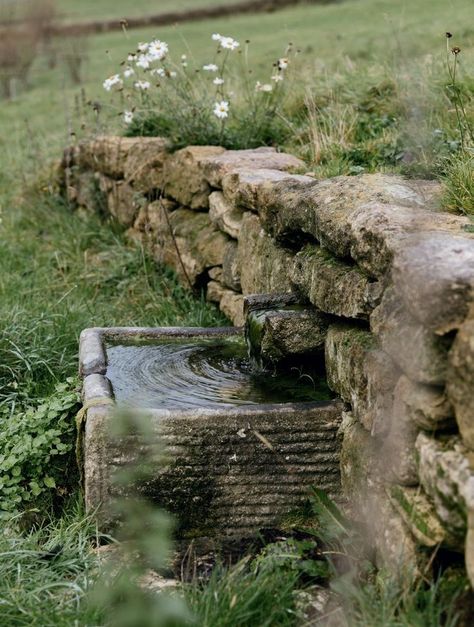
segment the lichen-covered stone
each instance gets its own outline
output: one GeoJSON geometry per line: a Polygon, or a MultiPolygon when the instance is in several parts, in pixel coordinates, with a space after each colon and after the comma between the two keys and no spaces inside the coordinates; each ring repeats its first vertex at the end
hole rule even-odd
{"type": "Polygon", "coordinates": [[[418,428],[433,432],[434,431],[447,428],[454,424],[454,411],[452,406],[448,399],[444,388],[424,385],[412,382],[408,377],[402,375],[399,380],[394,391],[394,395],[398,400],[399,406],[408,419],[418,426],[418,428]]]}
{"type": "Polygon", "coordinates": [[[345,263],[319,247],[310,245],[296,255],[295,260],[291,273],[291,279],[298,291],[306,297],[321,310],[328,313],[348,318],[368,319],[369,315],[380,300],[382,289],[379,283],[372,280],[355,266],[345,263]]]}
{"type": "Polygon", "coordinates": [[[239,294],[231,290],[225,290],[220,301],[219,306],[220,309],[225,316],[232,321],[235,326],[239,327],[243,326],[245,321],[244,312],[244,298],[242,294],[239,294]]]}
{"type": "Polygon", "coordinates": [[[169,146],[169,141],[164,138],[141,137],[139,142],[135,143],[130,146],[128,150],[124,168],[124,179],[133,186],[134,189],[145,193],[156,192],[156,190],[162,190],[164,181],[163,174],[165,162],[168,156],[169,146]]]}
{"type": "Polygon", "coordinates": [[[222,180],[222,187],[225,196],[233,205],[258,212],[267,204],[267,194],[271,194],[273,187],[278,183],[284,181],[288,184],[314,184],[314,180],[312,177],[292,174],[278,170],[273,170],[266,168],[254,170],[239,170],[225,175],[222,180]]]}
{"type": "Polygon", "coordinates": [[[474,299],[474,238],[467,235],[463,237],[440,233],[417,233],[404,242],[404,247],[397,253],[393,266],[393,277],[395,289],[412,315],[427,328],[436,333],[443,334],[459,328],[466,317],[471,303],[474,299]]]}
{"type": "Polygon", "coordinates": [[[456,418],[464,443],[469,449],[474,450],[474,309],[470,317],[462,326],[458,332],[449,356],[448,379],[448,391],[449,397],[454,406],[456,418]]]}
{"type": "Polygon", "coordinates": [[[376,277],[383,277],[390,267],[394,254],[402,248],[405,239],[415,232],[428,231],[462,235],[469,222],[468,218],[436,212],[440,197],[440,185],[432,181],[411,181],[398,176],[381,174],[368,174],[355,177],[337,177],[309,185],[288,184],[284,181],[274,186],[260,214],[264,228],[278,239],[301,239],[302,235],[310,235],[338,257],[345,258],[352,257],[363,270],[376,277]]]}
{"type": "Polygon", "coordinates": [[[258,311],[251,312],[247,319],[247,337],[253,344],[251,348],[254,355],[264,363],[275,364],[291,356],[299,356],[320,351],[324,348],[325,339],[329,323],[328,317],[315,310],[296,306],[292,308],[258,311]],[[252,326],[258,327],[257,333],[252,333],[252,326]]]}
{"type": "Polygon", "coordinates": [[[448,337],[439,337],[418,322],[407,310],[392,287],[386,289],[380,305],[375,309],[370,318],[372,331],[378,336],[382,347],[392,358],[409,378],[414,381],[430,385],[441,385],[446,381],[447,359],[448,353],[452,340],[448,337]]]}
{"type": "Polygon", "coordinates": [[[222,281],[224,285],[233,290],[238,292],[241,291],[241,277],[238,253],[238,247],[237,243],[231,240],[227,244],[224,255],[222,269],[223,276],[222,277],[222,281]]]}
{"type": "Polygon", "coordinates": [[[299,169],[304,167],[304,163],[299,159],[290,154],[282,153],[278,153],[274,148],[268,147],[255,148],[257,149],[223,151],[219,154],[206,156],[202,161],[202,169],[208,181],[212,187],[221,187],[224,176],[235,171],[244,169],[257,170],[263,168],[284,171],[290,171],[299,169]]]}
{"type": "Polygon", "coordinates": [[[341,396],[343,400],[351,404],[354,415],[357,419],[362,421],[367,411],[367,376],[365,368],[365,363],[368,353],[375,348],[375,337],[368,331],[343,323],[336,323],[329,326],[325,344],[325,357],[328,385],[341,396]]]}
{"type": "Polygon", "coordinates": [[[418,542],[423,545],[429,547],[433,547],[444,542],[446,533],[437,516],[432,504],[428,499],[425,494],[418,489],[398,486],[392,486],[387,491],[391,503],[418,542]]]}
{"type": "Polygon", "coordinates": [[[238,263],[240,267],[242,291],[244,295],[260,293],[278,293],[291,291],[291,283],[288,275],[292,262],[292,255],[284,249],[276,245],[261,227],[258,217],[249,213],[244,215],[238,245],[238,263]]]}
{"type": "Polygon", "coordinates": [[[454,548],[463,549],[467,525],[467,512],[474,503],[474,474],[472,469],[468,451],[457,438],[435,439],[421,432],[416,442],[419,458],[419,472],[420,482],[425,491],[433,502],[437,515],[445,528],[447,535],[446,540],[448,544],[454,548]]]}
{"type": "Polygon", "coordinates": [[[165,181],[164,194],[171,197],[183,205],[192,209],[207,209],[209,205],[209,196],[212,190],[203,172],[202,165],[204,160],[210,157],[217,156],[226,151],[222,148],[213,146],[191,146],[180,150],[168,157],[165,163],[163,176],[165,181]]]}
{"type": "Polygon", "coordinates": [[[221,192],[213,192],[209,197],[209,216],[211,221],[217,228],[226,233],[232,238],[237,239],[239,235],[242,221],[243,214],[242,210],[229,203],[221,192]]]}

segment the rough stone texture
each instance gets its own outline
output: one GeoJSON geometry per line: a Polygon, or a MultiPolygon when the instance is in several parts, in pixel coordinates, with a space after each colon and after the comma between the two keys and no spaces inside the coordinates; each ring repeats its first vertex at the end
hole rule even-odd
{"type": "Polygon", "coordinates": [[[341,485],[343,492],[354,506],[356,512],[363,515],[364,509],[369,493],[373,491],[379,474],[378,469],[379,465],[376,440],[361,426],[352,412],[344,412],[340,430],[342,438],[340,464],[341,462],[341,485]]]}
{"type": "Polygon", "coordinates": [[[256,357],[266,363],[275,364],[290,356],[304,355],[320,351],[324,348],[325,340],[329,323],[328,317],[313,309],[295,308],[289,308],[285,309],[254,311],[248,316],[246,334],[251,344],[251,349],[256,357]]]}
{"type": "Polygon", "coordinates": [[[406,375],[414,381],[431,385],[441,385],[446,381],[447,357],[452,340],[448,337],[439,337],[421,325],[406,309],[394,289],[390,287],[385,292],[380,305],[375,309],[371,316],[371,329],[378,336],[382,347],[392,358],[406,375]]]}
{"type": "Polygon", "coordinates": [[[425,494],[418,489],[397,486],[393,486],[387,491],[391,503],[418,542],[424,546],[433,547],[444,542],[446,533],[437,516],[432,504],[428,499],[425,494]]]}
{"type": "Polygon", "coordinates": [[[94,172],[88,171],[75,171],[68,179],[68,183],[66,187],[66,197],[69,202],[81,208],[85,208],[91,211],[99,213],[106,208],[107,199],[100,190],[98,177],[94,172]]]}
{"type": "Polygon", "coordinates": [[[469,306],[474,297],[474,238],[447,235],[442,233],[421,233],[412,236],[405,242],[405,246],[397,255],[393,265],[393,277],[395,289],[401,296],[405,305],[412,315],[427,328],[438,334],[443,334],[459,328],[468,313],[469,306]]]}
{"type": "Polygon", "coordinates": [[[365,361],[369,352],[375,348],[375,340],[371,333],[367,330],[355,328],[349,324],[339,323],[329,326],[325,346],[325,357],[328,385],[341,396],[343,400],[351,404],[354,416],[362,422],[367,411],[367,376],[365,368],[365,361]]]}
{"type": "Polygon", "coordinates": [[[407,419],[415,424],[421,429],[429,431],[434,431],[451,427],[455,424],[453,408],[447,397],[444,388],[424,385],[413,382],[402,374],[399,380],[394,391],[394,395],[397,399],[399,409],[406,415],[407,419]]]}
{"type": "Polygon", "coordinates": [[[232,321],[235,326],[240,327],[244,325],[245,319],[243,311],[244,309],[244,296],[231,290],[225,290],[220,301],[220,309],[224,315],[232,321]]]}
{"type": "Polygon", "coordinates": [[[291,285],[288,275],[292,260],[292,256],[285,250],[276,245],[273,241],[262,229],[258,217],[252,214],[244,214],[238,246],[238,260],[241,270],[241,283],[243,295],[259,293],[275,293],[291,291],[291,285]]]}
{"type": "Polygon", "coordinates": [[[240,170],[225,175],[222,180],[222,186],[224,194],[229,201],[236,206],[259,212],[261,207],[266,205],[267,200],[267,195],[271,193],[274,186],[278,183],[284,181],[288,184],[313,184],[315,180],[311,177],[300,175],[291,175],[286,172],[264,168],[256,170],[240,170]]]}
{"type": "Polygon", "coordinates": [[[192,286],[196,284],[206,269],[222,264],[228,239],[226,235],[214,229],[207,214],[195,212],[185,209],[178,209],[169,213],[162,207],[161,202],[157,201],[149,206],[149,223],[153,234],[154,248],[154,256],[157,261],[173,267],[182,281],[187,284],[188,278],[192,286]]]}
{"type": "Polygon", "coordinates": [[[358,418],[366,429],[370,431],[373,436],[386,436],[390,428],[393,409],[393,405],[394,389],[400,375],[400,370],[393,360],[383,351],[379,349],[375,349],[368,352],[365,357],[364,369],[367,381],[367,404],[365,413],[358,418]]]}
{"type": "Polygon", "coordinates": [[[230,241],[227,245],[225,251],[222,268],[224,285],[237,292],[241,291],[241,277],[239,260],[238,255],[238,246],[236,242],[230,241]]]}
{"type": "Polygon", "coordinates": [[[151,193],[150,192],[162,189],[164,181],[163,174],[164,165],[168,156],[169,144],[168,140],[159,137],[155,138],[140,138],[142,141],[131,145],[127,153],[124,170],[124,177],[127,182],[132,184],[133,188],[138,191],[151,193]]]}
{"type": "Polygon", "coordinates": [[[461,444],[460,440],[451,438],[442,440],[437,440],[420,432],[416,444],[419,456],[419,474],[421,484],[433,503],[438,516],[447,532],[446,542],[454,548],[463,549],[467,526],[467,511],[469,506],[474,506],[474,475],[471,468],[467,449],[461,444]]]}
{"type": "Polygon", "coordinates": [[[342,259],[352,257],[363,270],[376,277],[383,277],[390,267],[394,254],[401,249],[406,238],[415,232],[426,231],[463,235],[470,222],[467,218],[436,212],[436,207],[439,202],[440,188],[438,183],[431,181],[410,181],[398,176],[379,174],[372,174],[355,177],[338,177],[310,185],[282,182],[275,185],[271,193],[267,195],[267,203],[259,212],[264,228],[277,239],[296,238],[309,235],[315,238],[326,248],[342,259]]]}
{"type": "Polygon", "coordinates": [[[463,324],[456,337],[449,358],[448,381],[448,391],[449,397],[455,408],[456,420],[465,444],[469,449],[474,450],[474,314],[472,310],[470,319],[463,324]]]}
{"type": "Polygon", "coordinates": [[[75,156],[75,161],[80,167],[94,170],[115,179],[122,178],[125,173],[126,165],[129,154],[139,153],[143,150],[148,153],[155,150],[158,153],[162,153],[165,141],[161,138],[124,137],[116,136],[100,136],[93,140],[82,142],[78,147],[75,156]]]}
{"type": "Polygon", "coordinates": [[[144,200],[142,196],[134,190],[130,184],[124,181],[116,181],[101,175],[100,180],[100,189],[106,195],[108,212],[122,225],[129,228],[134,222],[139,212],[140,207],[144,200]]]}
{"type": "Polygon", "coordinates": [[[380,300],[382,289],[380,284],[371,280],[355,266],[346,263],[333,257],[331,254],[317,246],[307,246],[304,250],[297,254],[291,273],[291,279],[298,291],[308,298],[310,302],[321,310],[332,314],[349,318],[368,319],[369,315],[380,300]]]}
{"type": "Polygon", "coordinates": [[[397,396],[395,396],[391,415],[390,428],[383,442],[382,453],[384,461],[385,460],[387,473],[386,478],[402,485],[410,486],[414,486],[418,485],[418,478],[417,457],[415,444],[419,430],[415,423],[411,421],[409,416],[406,411],[406,407],[397,396]]]}
{"type": "Polygon", "coordinates": [[[289,171],[304,168],[304,163],[299,159],[289,154],[276,152],[275,148],[267,147],[245,150],[233,150],[223,151],[219,154],[208,156],[202,160],[201,165],[203,171],[208,181],[212,187],[221,187],[223,177],[228,174],[243,169],[257,170],[263,168],[284,171],[289,171]]]}
{"type": "Polygon", "coordinates": [[[217,228],[226,233],[232,238],[237,239],[239,235],[243,216],[242,210],[238,209],[227,201],[221,192],[212,192],[209,197],[209,216],[211,221],[217,228]]]}
{"type": "Polygon", "coordinates": [[[202,169],[202,164],[204,160],[221,154],[225,152],[223,148],[211,146],[191,146],[178,151],[169,157],[165,163],[163,175],[166,181],[164,193],[176,200],[181,204],[193,209],[206,209],[209,205],[209,196],[211,189],[202,169]]]}

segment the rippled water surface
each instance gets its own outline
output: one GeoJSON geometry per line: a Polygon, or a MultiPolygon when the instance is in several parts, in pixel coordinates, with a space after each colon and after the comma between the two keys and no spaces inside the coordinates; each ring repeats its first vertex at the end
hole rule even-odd
{"type": "Polygon", "coordinates": [[[219,340],[197,339],[166,340],[147,344],[115,345],[107,347],[108,365],[107,376],[111,382],[117,402],[145,408],[175,408],[188,409],[200,407],[214,408],[233,407],[246,404],[319,401],[331,398],[325,380],[294,369],[283,375],[253,372],[246,354],[247,350],[244,342],[233,338],[219,340]]]}

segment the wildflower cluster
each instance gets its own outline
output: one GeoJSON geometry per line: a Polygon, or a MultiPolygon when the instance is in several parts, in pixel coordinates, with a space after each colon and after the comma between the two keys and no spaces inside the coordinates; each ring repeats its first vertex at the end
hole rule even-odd
{"type": "MultiPolygon", "coordinates": [[[[103,85],[105,90],[120,97],[121,109],[120,114],[124,123],[135,131],[141,126],[140,134],[155,134],[147,127],[154,126],[157,134],[180,128],[178,143],[185,142],[183,134],[189,134],[189,141],[212,143],[225,141],[229,125],[235,124],[244,115],[247,126],[250,119],[255,126],[263,122],[268,129],[275,122],[270,122],[282,104],[282,89],[290,62],[289,57],[282,57],[274,63],[270,82],[249,84],[251,69],[245,66],[241,43],[230,36],[215,33],[210,37],[216,45],[213,60],[200,66],[183,53],[177,62],[172,59],[168,44],[158,39],[145,43],[139,43],[136,50],[128,54],[121,71],[104,80],[103,85]],[[235,66],[239,67],[244,78],[236,85],[235,66]]],[[[247,54],[248,41],[244,47],[247,54]]]]}

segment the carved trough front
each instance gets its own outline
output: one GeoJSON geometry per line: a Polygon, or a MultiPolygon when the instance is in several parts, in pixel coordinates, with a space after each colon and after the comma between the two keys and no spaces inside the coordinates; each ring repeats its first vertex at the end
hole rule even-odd
{"type": "MultiPolygon", "coordinates": [[[[180,328],[95,328],[84,331],[81,336],[80,365],[83,382],[83,399],[87,414],[83,435],[84,479],[88,511],[97,511],[102,527],[107,528],[114,524],[113,499],[125,491],[114,482],[117,471],[146,461],[151,464],[151,477],[137,487],[141,494],[176,514],[180,535],[198,537],[250,536],[263,528],[276,527],[305,503],[310,486],[320,487],[334,497],[340,493],[340,445],[338,433],[343,405],[339,400],[306,400],[304,383],[298,383],[298,394],[294,397],[282,384],[268,396],[248,389],[249,382],[238,372],[237,385],[229,375],[217,381],[200,379],[198,387],[210,388],[208,401],[197,402],[185,381],[162,385],[162,397],[148,396],[146,387],[134,386],[133,376],[142,376],[144,370],[151,372],[160,385],[167,376],[157,347],[189,347],[193,358],[192,346],[217,346],[217,355],[224,354],[235,345],[241,350],[244,343],[242,330],[234,328],[214,329],[180,328]],[[147,437],[134,434],[118,437],[113,432],[118,410],[139,412],[150,425],[152,435],[147,437]],[[143,358],[137,355],[135,373],[123,367],[122,359],[129,360],[132,353],[144,346],[143,358]],[[127,379],[131,390],[139,390],[128,398],[124,391],[127,379]],[[246,392],[242,398],[238,398],[241,388],[246,392]],[[121,354],[117,347],[125,347],[125,353],[121,354]]],[[[131,484],[124,493],[133,491],[131,484]]]]}

